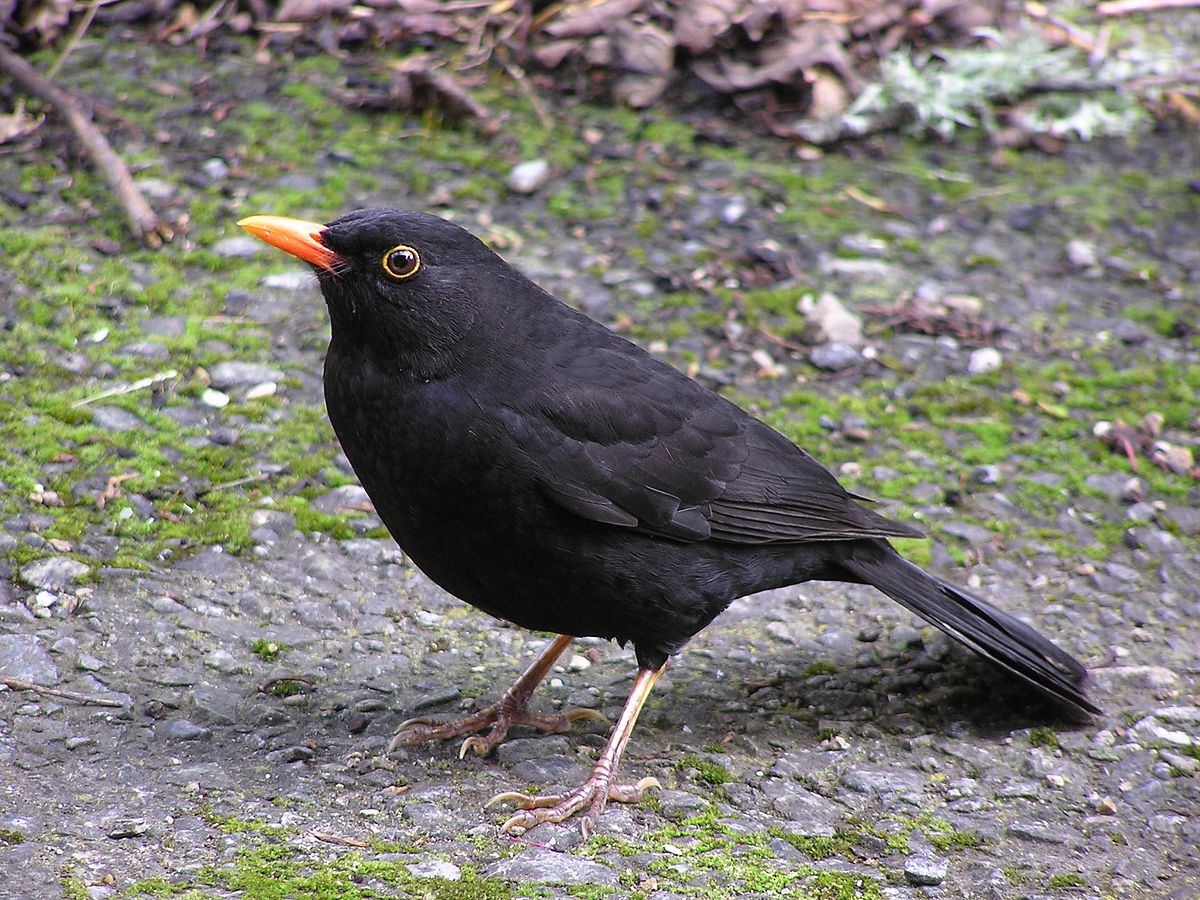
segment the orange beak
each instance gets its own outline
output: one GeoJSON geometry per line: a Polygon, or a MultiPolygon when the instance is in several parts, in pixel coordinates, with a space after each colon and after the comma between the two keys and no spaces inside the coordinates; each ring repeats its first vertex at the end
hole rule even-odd
{"type": "Polygon", "coordinates": [[[335,264],[342,261],[341,257],[322,243],[320,237],[326,226],[321,224],[297,219],[266,215],[258,215],[242,219],[237,224],[256,237],[311,264],[333,272],[335,264]]]}

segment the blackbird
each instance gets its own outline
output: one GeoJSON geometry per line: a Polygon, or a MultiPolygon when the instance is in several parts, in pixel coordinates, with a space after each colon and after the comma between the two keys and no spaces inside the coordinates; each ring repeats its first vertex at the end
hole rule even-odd
{"type": "Polygon", "coordinates": [[[886,538],[922,536],[918,530],[875,513],[800,447],[737,407],[541,289],[468,232],[441,218],[409,210],[365,208],[326,224],[256,215],[238,223],[251,233],[313,265],[333,326],[323,373],[328,414],[345,454],[391,534],[414,563],[448,592],[501,620],[559,635],[496,704],[458,722],[407,721],[391,745],[468,735],[459,752],[489,753],[515,723],[558,732],[592,711],[540,716],[527,707],[531,693],[575,636],[595,636],[633,644],[638,668],[628,700],[591,776],[576,790],[548,797],[506,792],[490,801],[512,801],[521,809],[500,827],[514,832],[581,813],[587,834],[609,799],[635,803],[656,780],[620,785],[614,777],[640,709],[669,658],[738,597],[817,579],[872,585],[1040,693],[1082,714],[1099,712],[1081,689],[1087,671],[1077,660],[1019,620],[902,559],[886,538]]]}

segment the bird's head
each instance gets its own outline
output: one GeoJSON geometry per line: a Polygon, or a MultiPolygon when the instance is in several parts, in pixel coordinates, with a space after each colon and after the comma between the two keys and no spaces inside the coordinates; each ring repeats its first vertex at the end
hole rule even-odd
{"type": "Polygon", "coordinates": [[[448,353],[473,328],[487,305],[504,292],[503,283],[516,273],[472,234],[441,218],[414,211],[394,209],[360,209],[327,224],[274,216],[252,216],[237,223],[252,234],[312,265],[330,311],[335,339],[378,350],[385,358],[412,360],[413,356],[436,357],[448,353]]]}

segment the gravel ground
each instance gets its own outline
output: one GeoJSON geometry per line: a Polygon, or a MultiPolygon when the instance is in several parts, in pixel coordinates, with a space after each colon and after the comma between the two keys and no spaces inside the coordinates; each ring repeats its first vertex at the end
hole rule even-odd
{"type": "MultiPolygon", "coordinates": [[[[1199,491],[1160,501],[1136,496],[1126,458],[1114,453],[1091,475],[1100,492],[1067,499],[1054,522],[1033,522],[1007,496],[1014,469],[982,466],[961,509],[948,509],[938,472],[902,500],[929,521],[972,520],[941,530],[932,567],[1029,620],[1089,664],[1102,716],[1084,725],[1066,721],[882,596],[866,589],[811,584],[740,600],[671,665],[642,716],[623,767],[630,781],[653,774],[665,787],[655,802],[610,808],[587,845],[574,825],[540,827],[514,842],[495,833],[505,814],[481,807],[498,790],[571,785],[583,778],[606,730],[589,725],[564,736],[516,735],[491,758],[458,760],[450,744],[383,753],[394,728],[409,715],[458,713],[488,703],[546,642],[482,616],[430,585],[388,539],[372,536],[369,510],[346,540],[297,530],[294,515],[249,494],[253,548],[239,556],[212,545],[140,573],[106,566],[105,535],[97,533],[64,553],[42,539],[36,510],[11,513],[3,524],[4,552],[39,547],[38,560],[11,566],[0,588],[0,675],[70,693],[0,692],[0,867],[0,897],[112,897],[194,890],[197,896],[563,896],[1039,897],[1043,896],[1193,898],[1200,896],[1200,668],[1195,620],[1200,616],[1199,491]],[[1096,523],[1117,521],[1130,531],[1100,559],[1085,559],[1024,536],[1036,524],[1086,544],[1096,523]]],[[[1196,203],[1143,227],[1140,246],[1162,266],[1154,278],[1130,278],[1110,231],[1063,235],[1038,230],[1044,210],[1022,203],[982,222],[895,187],[889,163],[862,158],[865,179],[909,214],[889,227],[918,238],[960,228],[963,259],[904,263],[864,238],[840,238],[855,252],[829,257],[820,243],[777,234],[821,287],[851,296],[866,281],[878,297],[913,292],[984,297],[1002,327],[987,341],[885,332],[868,340],[876,355],[911,363],[907,391],[1024,356],[1051,367],[1103,332],[1114,335],[1113,357],[1200,363],[1189,333],[1163,334],[1122,314],[1126,304],[1194,309],[1200,276],[1196,203]],[[1055,318],[1057,342],[1046,345],[1044,317],[1055,318]]],[[[537,193],[496,206],[494,222],[518,232],[533,222],[541,238],[511,254],[544,283],[611,322],[642,314],[668,271],[691,267],[666,253],[677,237],[643,239],[648,261],[617,260],[616,276],[580,275],[600,245],[610,247],[631,225],[620,218],[568,231],[547,218],[537,193]]],[[[280,274],[228,302],[274,335],[265,356],[210,370],[214,388],[232,394],[289,377],[289,403],[316,405],[320,356],[317,291],[309,278],[280,274]]],[[[581,639],[539,696],[544,707],[595,707],[615,719],[635,668],[630,651],[581,639]]],[[[767,405],[800,375],[841,370],[838,347],[718,349],[728,367],[699,372],[767,405]],[[769,363],[783,378],[759,378],[769,363]]],[[[742,199],[709,184],[726,176],[697,163],[694,195],[674,213],[712,241],[759,247],[779,215],[759,194],[742,199]]],[[[1067,168],[1123,173],[1197,166],[1193,136],[1165,134],[1139,146],[1098,145],[1068,150],[1067,168]]],[[[198,403],[187,416],[218,446],[247,430],[198,403]]],[[[313,501],[325,513],[365,506],[359,488],[344,484],[313,501]]],[[[685,365],[684,350],[722,343],[720,333],[663,340],[661,354],[685,365]]],[[[851,372],[816,382],[830,396],[857,391],[864,357],[853,350],[851,372]]],[[[95,410],[103,429],[136,432],[145,423],[119,406],[95,410]]],[[[147,365],[164,366],[154,342],[176,324],[145,319],[147,365]]],[[[160,166],[195,172],[195,154],[169,145],[160,166]]],[[[884,438],[870,423],[834,422],[830,428],[871,441],[884,438]]],[[[257,254],[228,230],[221,254],[257,254]]],[[[355,206],[395,196],[383,188],[352,197],[355,206]]],[[[463,222],[487,207],[465,203],[463,222]]]]}

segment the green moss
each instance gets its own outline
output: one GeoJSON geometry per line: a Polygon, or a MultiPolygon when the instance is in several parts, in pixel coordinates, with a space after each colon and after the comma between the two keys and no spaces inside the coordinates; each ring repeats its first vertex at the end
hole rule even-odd
{"type": "Polygon", "coordinates": [[[943,852],[952,852],[975,848],[981,846],[985,843],[984,839],[974,832],[966,832],[955,829],[945,823],[945,830],[925,828],[927,836],[932,846],[936,849],[943,852]]]}
{"type": "Polygon", "coordinates": [[[832,675],[838,673],[838,668],[836,664],[831,661],[825,660],[819,660],[811,663],[806,666],[802,673],[802,677],[807,678],[814,677],[820,675],[832,675]]]}
{"type": "Polygon", "coordinates": [[[770,827],[767,832],[773,836],[782,839],[795,848],[815,860],[820,860],[833,856],[849,857],[857,839],[857,833],[848,829],[839,829],[832,835],[810,835],[795,833],[776,827],[770,827]]]}
{"type": "Polygon", "coordinates": [[[266,662],[275,662],[279,657],[288,652],[288,648],[284,645],[277,642],[264,639],[256,639],[251,646],[250,651],[266,662]]]}
{"type": "Polygon", "coordinates": [[[82,880],[75,876],[67,874],[63,874],[60,879],[63,892],[64,900],[90,900],[90,894],[87,886],[82,880]]]}
{"type": "Polygon", "coordinates": [[[0,828],[0,843],[11,845],[23,843],[26,839],[24,835],[18,830],[7,828],[0,828]]]}
{"type": "Polygon", "coordinates": [[[417,900],[505,900],[515,895],[502,880],[479,877],[472,867],[463,867],[461,880],[414,877],[408,869],[409,861],[375,859],[359,853],[329,854],[323,857],[315,857],[289,845],[268,841],[241,848],[230,865],[205,867],[185,880],[171,882],[161,879],[152,879],[132,885],[125,893],[125,897],[191,895],[209,896],[214,892],[233,892],[257,900],[282,900],[301,896],[313,900],[360,900],[400,896],[417,900]]]}
{"type": "Polygon", "coordinates": [[[704,759],[693,753],[681,755],[675,762],[674,767],[678,770],[692,769],[696,770],[695,780],[698,782],[714,786],[730,783],[733,779],[727,769],[719,763],[704,759]]]}
{"type": "Polygon", "coordinates": [[[272,681],[266,691],[277,698],[284,698],[297,695],[302,691],[300,685],[297,681],[289,679],[272,681]]]}
{"type": "Polygon", "coordinates": [[[1056,735],[1053,730],[1047,727],[1036,727],[1030,730],[1029,741],[1032,746],[1037,746],[1046,747],[1052,749],[1061,749],[1061,745],[1056,735]]]}
{"type": "Polygon", "coordinates": [[[276,825],[260,820],[247,819],[235,816],[218,813],[210,807],[204,807],[199,810],[199,815],[209,824],[228,834],[250,834],[278,838],[282,838],[294,834],[294,829],[283,826],[276,825]]]}
{"type": "Polygon", "coordinates": [[[1086,888],[1088,885],[1087,881],[1081,876],[1075,873],[1060,873],[1052,876],[1047,883],[1047,889],[1052,890],[1066,890],[1074,888],[1086,888]]]}
{"type": "Polygon", "coordinates": [[[180,895],[190,890],[189,886],[173,883],[163,878],[155,877],[141,880],[127,886],[123,892],[123,896],[132,898],[141,896],[162,897],[170,897],[180,895]]]}

